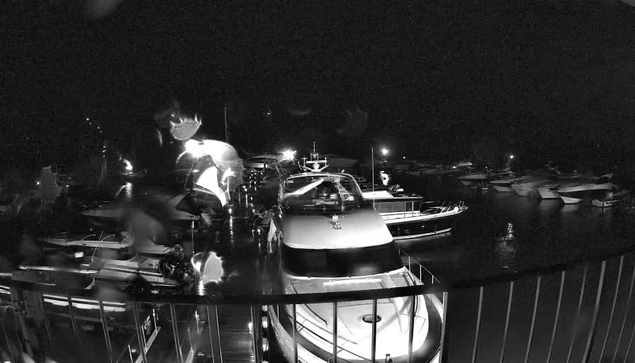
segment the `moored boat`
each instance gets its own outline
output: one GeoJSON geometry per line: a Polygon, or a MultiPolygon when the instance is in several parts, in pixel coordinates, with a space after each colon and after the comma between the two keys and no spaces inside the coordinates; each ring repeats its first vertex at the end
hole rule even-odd
{"type": "MultiPolygon", "coordinates": [[[[341,173],[309,172],[290,176],[281,181],[279,197],[280,210],[272,220],[270,235],[279,251],[281,286],[286,294],[352,291],[412,286],[423,284],[403,264],[393,238],[381,217],[364,198],[353,176],[341,173]]],[[[295,363],[293,337],[297,337],[297,357],[300,362],[330,362],[336,349],[338,359],[346,361],[367,361],[371,359],[371,346],[375,342],[377,355],[396,362],[407,361],[411,346],[414,360],[431,362],[438,358],[443,307],[435,295],[421,295],[413,297],[401,297],[378,300],[375,315],[372,301],[357,301],[349,303],[338,303],[335,312],[333,304],[317,303],[269,307],[268,312],[273,331],[281,351],[289,363],[295,363]],[[414,309],[413,340],[409,343],[409,312],[414,309]],[[376,336],[370,333],[372,323],[376,322],[376,336]],[[335,325],[337,334],[335,338],[333,333],[335,325]]]]}
{"type": "Polygon", "coordinates": [[[423,197],[415,195],[407,195],[391,193],[387,190],[371,192],[363,192],[364,199],[372,201],[373,206],[379,213],[395,240],[418,238],[441,234],[450,232],[459,216],[467,209],[462,201],[452,202],[425,201],[423,197]]]}
{"type": "Polygon", "coordinates": [[[609,190],[616,188],[616,185],[610,182],[613,175],[611,174],[605,174],[598,179],[595,183],[573,183],[560,187],[557,191],[561,198],[565,204],[579,204],[589,197],[595,200],[595,197],[604,195],[609,190]]]}

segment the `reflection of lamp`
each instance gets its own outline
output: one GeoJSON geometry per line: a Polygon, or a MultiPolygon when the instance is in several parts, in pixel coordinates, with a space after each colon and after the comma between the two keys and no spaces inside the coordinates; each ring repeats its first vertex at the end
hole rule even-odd
{"type": "Polygon", "coordinates": [[[126,159],[123,160],[125,167],[126,172],[131,172],[133,171],[133,167],[131,163],[131,162],[126,159]]]}

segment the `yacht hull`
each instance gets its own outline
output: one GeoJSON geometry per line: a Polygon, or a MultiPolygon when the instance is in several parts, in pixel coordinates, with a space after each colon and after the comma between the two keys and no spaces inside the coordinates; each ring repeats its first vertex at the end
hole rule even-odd
{"type": "Polygon", "coordinates": [[[514,191],[512,187],[511,186],[499,185],[492,185],[493,188],[498,192],[506,193],[510,193],[514,191]]]}
{"type": "Polygon", "coordinates": [[[561,197],[560,196],[557,192],[557,191],[549,187],[538,187],[537,189],[539,194],[542,199],[558,199],[561,197]]]}
{"type": "Polygon", "coordinates": [[[447,233],[450,233],[455,224],[458,213],[453,213],[447,215],[433,216],[425,215],[416,217],[396,219],[384,219],[388,228],[395,240],[411,239],[424,237],[447,233]]]}
{"type": "Polygon", "coordinates": [[[582,203],[584,199],[583,198],[567,196],[561,195],[560,197],[566,205],[567,204],[578,204],[582,203]]]}

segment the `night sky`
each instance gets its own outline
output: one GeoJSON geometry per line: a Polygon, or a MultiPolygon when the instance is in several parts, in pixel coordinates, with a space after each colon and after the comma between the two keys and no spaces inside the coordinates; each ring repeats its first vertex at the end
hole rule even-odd
{"type": "Polygon", "coordinates": [[[321,151],[360,155],[372,145],[388,145],[396,154],[423,159],[461,159],[487,147],[499,152],[513,152],[533,161],[557,158],[573,160],[600,153],[623,159],[630,153],[635,134],[635,8],[617,1],[534,1],[500,0],[455,1],[377,2],[177,1],[108,1],[101,6],[61,0],[23,3],[15,0],[0,16],[3,29],[0,38],[0,109],[2,156],[5,160],[28,160],[34,149],[46,145],[47,158],[77,158],[78,145],[87,134],[112,140],[125,152],[148,153],[156,145],[153,114],[166,107],[173,98],[180,101],[185,111],[203,117],[202,133],[209,138],[223,139],[223,106],[229,106],[233,142],[239,150],[253,151],[303,145],[314,139],[325,146],[321,151]],[[104,129],[101,135],[88,128],[86,116],[104,129]]]}

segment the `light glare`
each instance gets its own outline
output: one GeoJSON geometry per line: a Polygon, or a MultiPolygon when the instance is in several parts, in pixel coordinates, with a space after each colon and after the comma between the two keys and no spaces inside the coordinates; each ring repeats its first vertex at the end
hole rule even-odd
{"type": "Polygon", "coordinates": [[[297,150],[285,150],[282,152],[283,160],[293,160],[295,159],[296,151],[297,150]]]}

